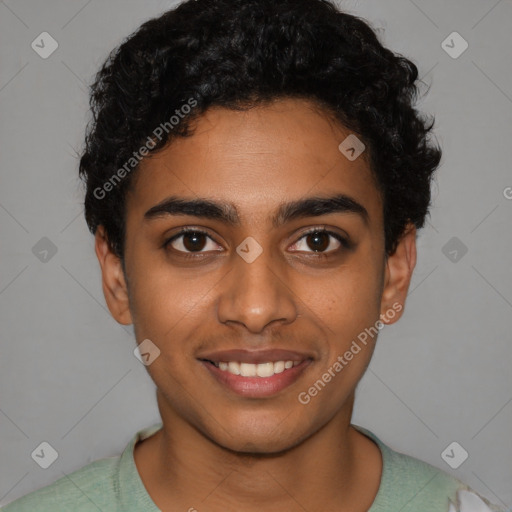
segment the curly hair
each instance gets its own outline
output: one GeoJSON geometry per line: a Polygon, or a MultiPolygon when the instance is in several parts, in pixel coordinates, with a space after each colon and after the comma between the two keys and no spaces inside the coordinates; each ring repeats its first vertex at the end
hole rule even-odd
{"type": "Polygon", "coordinates": [[[383,47],[367,21],[341,11],[329,0],[189,0],[157,17],[147,21],[110,53],[98,72],[91,87],[90,102],[92,117],[87,129],[79,173],[86,186],[84,206],[87,224],[93,235],[100,224],[104,226],[110,248],[124,263],[125,219],[125,196],[134,175],[126,165],[129,161],[135,172],[141,158],[137,152],[143,146],[149,149],[139,153],[149,155],[161,149],[175,137],[186,137],[192,135],[191,122],[212,106],[241,110],[282,98],[301,98],[313,101],[361,139],[367,147],[365,155],[382,196],[386,255],[392,255],[408,223],[423,227],[430,205],[432,176],[441,159],[441,149],[429,138],[435,121],[420,114],[414,106],[418,96],[418,68],[410,60],[383,47]],[[168,123],[175,114],[180,114],[178,124],[168,123]]]}

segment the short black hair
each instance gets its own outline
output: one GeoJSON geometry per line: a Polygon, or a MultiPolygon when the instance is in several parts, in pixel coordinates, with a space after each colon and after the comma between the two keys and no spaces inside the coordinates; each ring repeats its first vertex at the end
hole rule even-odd
{"type": "Polygon", "coordinates": [[[104,226],[111,250],[124,261],[125,223],[125,196],[142,156],[150,155],[162,148],[175,137],[192,135],[191,121],[213,106],[242,110],[283,98],[303,98],[314,102],[360,138],[366,146],[365,154],[383,199],[386,255],[393,254],[408,222],[422,228],[430,206],[432,176],[441,159],[441,149],[430,138],[435,119],[419,113],[415,107],[419,89],[418,68],[412,61],[384,47],[367,21],[342,11],[332,2],[324,0],[189,0],[159,16],[144,23],[109,54],[91,85],[90,103],[92,114],[81,156],[79,173],[86,186],[84,206],[87,224],[93,235],[100,224],[104,226]]]}

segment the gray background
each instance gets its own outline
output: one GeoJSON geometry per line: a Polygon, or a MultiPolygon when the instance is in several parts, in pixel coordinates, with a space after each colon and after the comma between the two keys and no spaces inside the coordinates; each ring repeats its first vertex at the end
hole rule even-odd
{"type": "MultiPolygon", "coordinates": [[[[136,430],[159,421],[153,385],[143,365],[132,355],[135,344],[131,328],[118,325],[111,317],[103,300],[99,269],[81,207],[82,190],[78,180],[76,150],[80,150],[88,114],[87,84],[109,51],[142,22],[174,5],[169,1],[6,0],[0,3],[0,150],[0,320],[2,328],[0,371],[0,506],[45,485],[98,458],[119,454],[136,430]],[[56,462],[44,471],[29,456],[42,441],[48,441],[60,454],[56,462]],[[42,31],[48,31],[60,46],[48,59],[42,59],[30,46],[42,31]],[[31,250],[43,236],[51,240],[58,252],[43,262],[31,250]]],[[[512,389],[510,320],[512,313],[511,228],[512,188],[512,69],[511,42],[512,5],[510,0],[451,1],[374,0],[341,2],[348,11],[369,19],[385,44],[415,61],[431,91],[418,107],[436,116],[436,135],[445,152],[436,180],[431,218],[418,239],[419,257],[403,319],[381,332],[372,364],[359,387],[354,422],[370,429],[391,446],[452,473],[498,504],[512,508],[512,389]],[[455,440],[469,452],[469,458],[455,471],[440,458],[442,451],[455,440]],[[440,45],[455,30],[470,44],[467,50],[455,60],[440,45]],[[461,258],[462,243],[468,250],[461,258]]]]}

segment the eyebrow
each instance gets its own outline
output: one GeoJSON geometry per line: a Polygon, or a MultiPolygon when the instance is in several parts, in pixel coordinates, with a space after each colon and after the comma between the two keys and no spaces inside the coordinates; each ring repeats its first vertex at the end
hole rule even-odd
{"type": "MultiPolygon", "coordinates": [[[[339,194],[328,197],[312,197],[281,204],[271,219],[273,228],[277,228],[286,223],[301,218],[322,216],[328,214],[339,213],[358,214],[367,226],[369,223],[369,215],[365,207],[346,194],[339,194]]],[[[218,202],[214,200],[202,198],[188,199],[175,196],[171,196],[152,207],[144,214],[145,221],[170,216],[180,216],[187,215],[205,219],[218,220],[231,226],[240,226],[240,220],[236,206],[231,203],[218,202]]]]}

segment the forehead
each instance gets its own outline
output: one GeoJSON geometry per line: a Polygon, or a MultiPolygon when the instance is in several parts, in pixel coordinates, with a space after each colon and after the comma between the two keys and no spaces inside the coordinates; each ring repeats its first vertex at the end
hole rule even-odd
{"type": "Polygon", "coordinates": [[[380,224],[382,220],[382,202],[364,153],[354,160],[349,160],[338,147],[351,133],[312,103],[296,99],[277,100],[270,105],[255,107],[246,111],[237,111],[216,107],[210,109],[193,123],[193,136],[174,139],[167,147],[143,161],[136,172],[126,204],[129,217],[143,218],[146,211],[169,197],[206,198],[231,204],[241,222],[273,222],[278,205],[312,196],[331,196],[336,193],[348,195],[364,206],[373,222],[380,224]]]}

